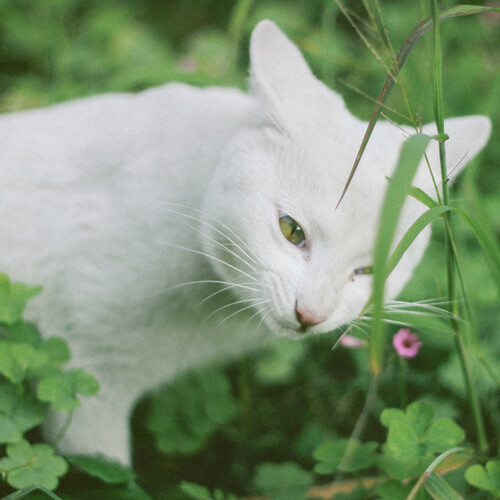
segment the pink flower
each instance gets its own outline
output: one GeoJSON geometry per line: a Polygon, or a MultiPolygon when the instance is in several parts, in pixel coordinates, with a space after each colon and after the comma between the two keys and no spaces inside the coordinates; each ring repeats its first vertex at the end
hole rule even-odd
{"type": "Polygon", "coordinates": [[[357,338],[348,334],[343,334],[340,340],[341,345],[348,348],[354,348],[363,347],[367,345],[367,342],[363,340],[357,338]]]}
{"type": "Polygon", "coordinates": [[[422,344],[417,334],[413,333],[408,329],[403,328],[396,333],[393,338],[393,345],[395,349],[399,356],[408,358],[412,358],[416,356],[422,344]]]}

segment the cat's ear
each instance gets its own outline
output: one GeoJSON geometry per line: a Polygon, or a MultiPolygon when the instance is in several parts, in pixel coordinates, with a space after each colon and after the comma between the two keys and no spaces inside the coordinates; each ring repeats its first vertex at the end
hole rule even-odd
{"type": "Polygon", "coordinates": [[[300,51],[283,33],[272,21],[264,20],[259,23],[253,31],[250,44],[250,71],[251,75],[250,84],[253,91],[266,105],[271,107],[273,112],[280,114],[286,109],[295,106],[298,101],[307,103],[308,97],[317,95],[319,91],[323,92],[327,88],[312,73],[300,51]]]}
{"type": "MultiPolygon", "coordinates": [[[[488,141],[491,131],[491,123],[488,117],[475,115],[475,116],[452,118],[445,120],[445,132],[450,138],[445,142],[446,150],[446,158],[447,170],[452,181],[460,172],[484,147],[488,141]]],[[[435,175],[437,180],[441,178],[439,171],[439,159],[438,144],[436,141],[432,141],[427,153],[435,175]]],[[[434,124],[429,124],[423,127],[423,133],[427,134],[432,136],[436,134],[436,129],[434,124]]]]}

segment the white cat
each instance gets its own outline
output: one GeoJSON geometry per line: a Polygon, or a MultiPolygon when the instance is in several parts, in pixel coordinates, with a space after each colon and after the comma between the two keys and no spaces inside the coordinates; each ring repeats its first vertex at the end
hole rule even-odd
{"type": "MultiPolygon", "coordinates": [[[[133,95],[104,95],[37,110],[4,115],[0,119],[0,268],[14,280],[43,285],[45,290],[29,305],[28,314],[46,335],[64,335],[73,351],[73,364],[94,373],[101,385],[100,396],[83,401],[60,447],[63,452],[101,453],[129,462],[128,417],[135,401],[147,390],[189,368],[215,358],[227,358],[263,344],[270,334],[292,337],[331,331],[356,317],[370,294],[371,277],[352,274],[357,269],[370,265],[380,203],[403,142],[411,132],[386,123],[378,123],[354,180],[339,208],[334,210],[367,125],[348,113],[342,98],[315,78],[297,49],[270,20],[257,25],[251,39],[251,93],[222,88],[199,89],[175,83],[133,95]]],[[[489,119],[477,116],[446,121],[448,164],[462,168],[486,144],[490,131],[489,119]]],[[[387,285],[389,300],[402,289],[422,255],[428,240],[427,232],[418,239],[394,271],[387,285]]],[[[398,236],[425,208],[410,199],[403,214],[398,236]]],[[[414,183],[432,193],[429,173],[422,167],[414,183]]],[[[429,148],[430,161],[437,169],[437,147],[435,141],[429,148]]],[[[423,130],[433,134],[432,125],[423,130]]]]}

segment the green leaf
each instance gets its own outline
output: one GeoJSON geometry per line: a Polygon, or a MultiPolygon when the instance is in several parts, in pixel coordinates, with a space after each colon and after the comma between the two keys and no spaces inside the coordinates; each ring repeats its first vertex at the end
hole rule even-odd
{"type": "Polygon", "coordinates": [[[369,346],[371,370],[375,375],[379,373],[382,367],[385,342],[385,329],[383,321],[383,312],[385,281],[387,277],[387,263],[398,220],[409,188],[421,159],[430,140],[430,137],[422,134],[418,134],[411,137],[403,144],[398,163],[385,195],[381,211],[380,222],[375,245],[373,269],[373,323],[369,346]]]}
{"type": "Polygon", "coordinates": [[[211,500],[211,495],[210,490],[200,485],[184,481],[180,484],[182,491],[193,498],[197,500],[211,500]]]}
{"type": "Polygon", "coordinates": [[[441,217],[444,213],[451,211],[451,207],[441,205],[429,209],[416,219],[400,240],[390,257],[387,263],[386,272],[388,276],[394,269],[406,251],[425,227],[430,224],[435,220],[441,217]]]}
{"type": "Polygon", "coordinates": [[[473,486],[479,489],[488,491],[495,496],[500,498],[500,460],[491,460],[486,463],[486,468],[479,464],[472,465],[467,470],[465,474],[466,480],[473,486]]]}
{"type": "Polygon", "coordinates": [[[24,440],[22,440],[14,444],[7,445],[7,457],[0,459],[0,469],[5,471],[8,483],[13,487],[17,489],[26,488],[33,485],[40,485],[50,490],[54,490],[58,485],[58,478],[66,473],[68,466],[65,460],[60,457],[54,456],[54,451],[52,447],[46,444],[38,444],[32,445],[24,440]]]}
{"type": "Polygon", "coordinates": [[[268,385],[285,383],[290,381],[295,375],[298,362],[304,357],[305,351],[305,346],[303,343],[291,341],[289,342],[281,341],[274,344],[271,349],[262,356],[258,358],[255,368],[255,374],[259,381],[268,385]]]}
{"type": "Polygon", "coordinates": [[[410,490],[409,486],[404,486],[400,481],[390,480],[381,485],[376,488],[376,492],[380,497],[381,500],[406,500],[407,497],[410,490]]]}
{"type": "Polygon", "coordinates": [[[328,441],[321,444],[313,451],[313,457],[320,462],[316,464],[314,468],[315,472],[322,474],[331,474],[337,470],[347,445],[347,439],[342,440],[328,441]]]}
{"type": "Polygon", "coordinates": [[[328,441],[320,445],[314,450],[313,457],[320,462],[314,468],[317,473],[324,474],[331,474],[338,470],[346,472],[353,472],[368,468],[376,464],[378,458],[376,452],[378,444],[374,442],[364,443],[354,439],[342,439],[335,441],[328,441]]]}
{"type": "Polygon", "coordinates": [[[19,283],[13,283],[3,272],[0,276],[0,323],[11,325],[20,321],[28,300],[37,294],[43,289],[39,286],[33,287],[19,283]]]}
{"type": "Polygon", "coordinates": [[[106,483],[111,484],[121,484],[126,483],[135,479],[135,473],[129,468],[116,461],[111,460],[102,455],[89,456],[81,455],[72,455],[65,458],[73,465],[77,466],[90,475],[97,478],[106,483]]]}
{"type": "Polygon", "coordinates": [[[423,437],[423,441],[431,451],[440,453],[445,451],[450,448],[454,447],[465,439],[465,432],[454,422],[450,419],[446,418],[442,418],[434,422],[425,433],[423,437]]]}
{"type": "Polygon", "coordinates": [[[47,354],[36,350],[32,345],[24,343],[12,343],[5,341],[0,341],[0,373],[13,382],[18,383],[25,379],[28,375],[29,370],[38,368],[47,362],[48,358],[47,354]]]}
{"type": "Polygon", "coordinates": [[[265,463],[258,466],[253,481],[254,487],[260,492],[267,495],[273,500],[303,500],[306,496],[308,488],[312,485],[313,477],[311,473],[302,469],[300,466],[292,462],[286,462],[281,464],[265,463]]]}
{"type": "Polygon", "coordinates": [[[388,449],[395,458],[401,461],[410,461],[408,462],[419,460],[425,453],[425,449],[420,444],[413,428],[400,420],[396,420],[391,423],[386,443],[388,449]]]}
{"type": "Polygon", "coordinates": [[[19,441],[23,436],[23,434],[16,422],[9,417],[1,413],[0,414],[0,444],[19,441]]]}
{"type": "Polygon", "coordinates": [[[41,380],[39,384],[37,393],[40,400],[51,403],[54,408],[59,411],[69,411],[79,406],[80,402],[76,395],[78,394],[86,396],[94,395],[98,392],[99,386],[95,378],[91,375],[80,369],[74,369],[67,372],[57,372],[41,380]]]}
{"type": "Polygon", "coordinates": [[[387,427],[391,426],[393,422],[397,420],[402,422],[412,429],[415,436],[420,437],[431,423],[434,416],[434,410],[429,403],[423,401],[420,401],[409,404],[405,411],[398,409],[386,409],[381,414],[380,420],[383,425],[387,427]]]}
{"type": "Polygon", "coordinates": [[[425,487],[427,491],[432,497],[435,500],[464,500],[462,496],[451,487],[447,481],[440,476],[436,475],[435,473],[431,473],[425,481],[425,487]]]}
{"type": "Polygon", "coordinates": [[[29,322],[21,321],[17,323],[9,326],[8,329],[9,334],[8,339],[9,341],[17,343],[27,343],[32,345],[36,347],[41,343],[42,339],[41,334],[36,326],[29,322]]]}
{"type": "Polygon", "coordinates": [[[434,199],[421,189],[415,186],[411,186],[408,192],[409,195],[418,201],[419,201],[425,205],[429,208],[433,208],[439,206],[439,205],[434,199]]]}
{"type": "Polygon", "coordinates": [[[58,365],[65,363],[70,360],[70,351],[67,342],[63,339],[59,337],[50,337],[43,342],[39,348],[40,352],[46,353],[51,364],[58,365]]]}
{"type": "Polygon", "coordinates": [[[43,422],[46,406],[38,401],[35,396],[29,393],[24,393],[22,387],[5,382],[0,384],[0,443],[6,443],[19,441],[24,433],[28,430],[43,422]]]}
{"type": "Polygon", "coordinates": [[[230,383],[227,377],[223,372],[211,371],[201,371],[183,376],[163,388],[152,398],[151,409],[146,421],[147,428],[153,433],[157,447],[165,453],[174,454],[190,454],[200,449],[214,432],[234,418],[238,410],[236,403],[233,397],[230,383]]]}
{"type": "Polygon", "coordinates": [[[448,450],[465,439],[465,432],[449,418],[443,418],[432,423],[434,415],[434,410],[430,404],[424,401],[419,401],[408,405],[405,411],[397,409],[387,409],[382,412],[380,419],[382,424],[389,429],[385,450],[387,464],[390,470],[392,461],[408,464],[408,467],[431,460],[434,454],[448,450]]]}

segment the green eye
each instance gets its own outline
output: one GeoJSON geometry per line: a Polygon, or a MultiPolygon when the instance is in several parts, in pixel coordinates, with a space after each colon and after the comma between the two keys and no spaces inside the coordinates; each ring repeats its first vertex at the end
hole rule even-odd
{"type": "Polygon", "coordinates": [[[305,244],[305,235],[303,230],[293,218],[287,215],[282,215],[284,216],[280,216],[279,221],[280,228],[282,233],[289,242],[296,246],[300,247],[305,244]]]}

